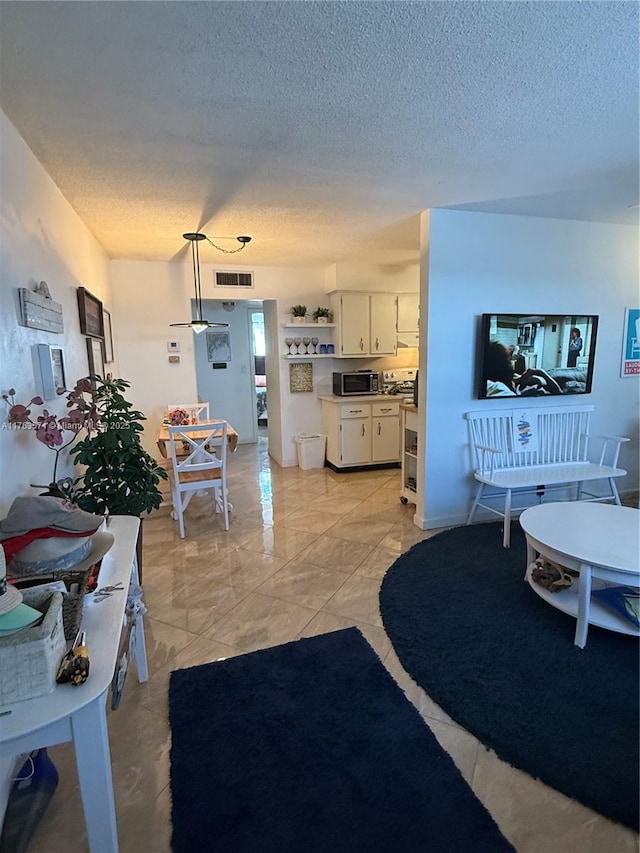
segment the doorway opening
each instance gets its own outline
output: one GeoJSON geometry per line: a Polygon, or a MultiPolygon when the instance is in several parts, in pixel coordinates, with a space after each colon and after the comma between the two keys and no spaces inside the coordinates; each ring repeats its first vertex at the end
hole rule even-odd
{"type": "MultiPolygon", "coordinates": [[[[265,325],[262,300],[208,300],[203,300],[203,315],[209,322],[224,323],[225,329],[215,329],[194,337],[197,394],[200,401],[209,402],[212,416],[227,420],[237,431],[240,443],[267,442],[268,435],[266,374],[269,360],[266,354],[268,349],[267,331],[265,325]],[[219,337],[225,340],[224,352],[213,345],[219,337]]],[[[272,382],[272,392],[277,392],[277,382],[272,382]]]]}
{"type": "Polygon", "coordinates": [[[254,366],[254,380],[256,403],[256,415],[258,436],[268,436],[267,391],[266,362],[266,346],[264,316],[262,311],[250,311],[251,338],[254,366]]]}

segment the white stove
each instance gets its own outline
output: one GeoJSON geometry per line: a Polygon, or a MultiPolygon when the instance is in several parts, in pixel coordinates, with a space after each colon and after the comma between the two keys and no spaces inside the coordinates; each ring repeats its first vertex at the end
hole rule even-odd
{"type": "Polygon", "coordinates": [[[413,402],[414,388],[417,370],[414,368],[400,368],[390,371],[384,371],[382,375],[382,394],[396,395],[401,396],[404,402],[413,402]]]}

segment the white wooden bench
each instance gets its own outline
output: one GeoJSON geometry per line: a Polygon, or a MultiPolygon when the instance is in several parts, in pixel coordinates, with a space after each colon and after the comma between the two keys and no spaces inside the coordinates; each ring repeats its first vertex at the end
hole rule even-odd
{"type": "Polygon", "coordinates": [[[519,408],[466,413],[469,429],[475,479],[479,481],[478,489],[466,523],[471,524],[479,506],[504,518],[503,546],[509,548],[513,494],[537,494],[540,498],[549,491],[576,485],[575,500],[612,501],[619,505],[620,500],[614,479],[627,474],[626,470],[617,467],[620,445],[630,439],[616,436],[589,436],[589,421],[593,405],[539,408],[528,402],[519,408]],[[611,493],[599,496],[585,491],[584,482],[606,479],[611,493]],[[593,442],[600,442],[598,461],[590,461],[589,455],[593,442]],[[485,502],[489,499],[502,500],[502,510],[485,502]]]}

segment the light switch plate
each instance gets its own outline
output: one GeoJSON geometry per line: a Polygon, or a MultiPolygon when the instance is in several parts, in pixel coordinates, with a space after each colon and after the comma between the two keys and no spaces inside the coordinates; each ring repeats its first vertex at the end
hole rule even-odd
{"type": "Polygon", "coordinates": [[[168,352],[172,353],[176,353],[180,352],[180,342],[176,341],[167,341],[167,348],[168,352]]]}

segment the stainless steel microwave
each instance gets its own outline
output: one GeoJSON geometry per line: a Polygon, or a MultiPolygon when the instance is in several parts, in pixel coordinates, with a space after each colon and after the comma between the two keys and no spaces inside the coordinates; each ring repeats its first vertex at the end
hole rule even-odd
{"type": "Polygon", "coordinates": [[[356,371],[354,372],[333,372],[333,394],[340,396],[379,394],[379,373],[371,371],[356,371]]]}

